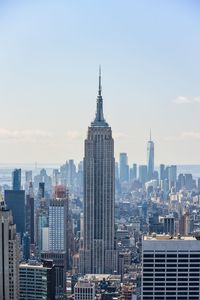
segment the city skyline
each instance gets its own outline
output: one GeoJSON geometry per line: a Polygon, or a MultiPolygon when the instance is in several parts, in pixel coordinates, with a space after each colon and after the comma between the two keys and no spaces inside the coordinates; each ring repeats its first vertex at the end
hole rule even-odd
{"type": "Polygon", "coordinates": [[[59,5],[49,1],[40,2],[36,1],[22,2],[1,2],[0,34],[2,42],[0,53],[1,70],[0,75],[1,122],[0,127],[1,163],[29,163],[37,161],[39,163],[60,163],[71,157],[77,161],[83,159],[83,148],[82,143],[85,137],[84,129],[93,113],[97,69],[100,62],[102,66],[106,114],[112,124],[116,148],[115,157],[118,158],[120,152],[128,153],[129,161],[143,164],[146,160],[146,151],[145,147],[148,136],[149,128],[152,128],[152,138],[155,143],[155,164],[163,163],[170,164],[199,164],[200,138],[198,119],[200,103],[198,77],[199,63],[197,59],[200,46],[200,39],[198,33],[198,18],[199,4],[195,1],[176,1],[159,2],[155,1],[128,1],[126,5],[116,1],[97,3],[86,1],[82,4],[59,1],[59,5]]]}

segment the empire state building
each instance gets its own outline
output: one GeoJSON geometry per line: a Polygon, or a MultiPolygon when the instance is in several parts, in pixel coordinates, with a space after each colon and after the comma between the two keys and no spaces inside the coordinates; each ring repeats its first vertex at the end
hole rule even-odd
{"type": "Polygon", "coordinates": [[[112,137],[112,130],[104,118],[103,111],[103,103],[101,83],[101,69],[99,72],[99,87],[97,101],[96,115],[94,120],[88,128],[87,140],[85,140],[84,163],[84,200],[83,241],[83,245],[80,251],[80,271],[82,274],[91,273],[95,274],[106,273],[112,273],[116,270],[117,260],[117,252],[114,248],[114,209],[115,187],[115,177],[114,141],[112,137]]]}

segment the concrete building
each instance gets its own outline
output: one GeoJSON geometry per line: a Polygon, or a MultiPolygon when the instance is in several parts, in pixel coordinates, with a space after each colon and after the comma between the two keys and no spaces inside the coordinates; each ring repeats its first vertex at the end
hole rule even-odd
{"type": "Polygon", "coordinates": [[[112,137],[112,132],[111,128],[105,120],[103,113],[103,99],[101,93],[101,76],[99,73],[99,89],[97,99],[97,107],[95,120],[93,121],[88,129],[88,135],[85,141],[84,174],[84,236],[83,247],[80,251],[80,271],[82,274],[91,273],[112,273],[116,270],[117,264],[117,253],[114,248],[114,211],[115,189],[115,170],[114,147],[114,141],[112,137]]]}
{"type": "Polygon", "coordinates": [[[16,234],[16,227],[13,223],[12,212],[4,206],[3,202],[0,203],[0,300],[19,300],[19,240],[16,234]]]}
{"type": "Polygon", "coordinates": [[[159,235],[153,234],[150,236],[144,236],[142,243],[142,300],[158,300],[162,299],[169,300],[182,300],[186,299],[193,300],[200,300],[200,288],[199,284],[200,278],[200,241],[193,237],[188,236],[180,237],[182,236],[172,237],[169,235],[159,235]]]}
{"type": "Polygon", "coordinates": [[[175,219],[173,215],[168,215],[162,218],[163,226],[163,233],[171,235],[174,235],[175,233],[175,219]]]}
{"type": "Polygon", "coordinates": [[[29,263],[21,263],[19,267],[20,277],[20,300],[42,300],[40,299],[47,300],[55,300],[55,268],[52,261],[44,261],[43,263],[39,263],[35,261],[29,261],[29,263]]]}
{"type": "Polygon", "coordinates": [[[74,294],[75,300],[95,300],[95,284],[87,280],[83,279],[80,279],[76,284],[74,288],[74,294]]]}

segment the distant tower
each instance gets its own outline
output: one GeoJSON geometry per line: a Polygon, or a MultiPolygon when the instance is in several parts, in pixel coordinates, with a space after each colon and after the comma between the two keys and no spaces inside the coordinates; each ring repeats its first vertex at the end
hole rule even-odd
{"type": "Polygon", "coordinates": [[[31,181],[29,184],[29,190],[27,195],[26,196],[26,230],[28,233],[30,237],[30,240],[31,244],[34,244],[34,210],[34,199],[33,186],[31,181]]]}
{"type": "Polygon", "coordinates": [[[13,190],[17,191],[20,190],[21,190],[21,169],[15,169],[12,174],[12,180],[13,190]]]}
{"type": "Polygon", "coordinates": [[[84,172],[84,242],[83,249],[80,250],[80,271],[82,274],[87,273],[113,273],[116,269],[115,263],[116,259],[116,252],[114,249],[114,208],[115,186],[115,170],[114,147],[114,141],[112,137],[112,132],[111,128],[105,120],[103,113],[103,102],[101,84],[101,72],[99,72],[99,87],[97,99],[97,107],[95,120],[91,124],[88,129],[88,134],[85,143],[84,172]]]}
{"type": "Polygon", "coordinates": [[[127,153],[120,153],[120,181],[123,182],[128,182],[129,178],[129,173],[128,158],[127,153]]]}
{"type": "Polygon", "coordinates": [[[19,240],[16,235],[16,227],[13,223],[12,212],[4,206],[3,202],[0,203],[0,300],[19,300],[19,240]]]}
{"type": "Polygon", "coordinates": [[[147,170],[148,180],[149,180],[153,179],[154,173],[154,142],[152,141],[151,134],[151,129],[150,131],[150,138],[147,144],[147,170]]]}

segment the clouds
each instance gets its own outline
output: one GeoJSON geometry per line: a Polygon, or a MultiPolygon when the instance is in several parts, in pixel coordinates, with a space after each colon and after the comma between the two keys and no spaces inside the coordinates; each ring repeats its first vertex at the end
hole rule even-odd
{"type": "Polygon", "coordinates": [[[71,141],[79,140],[83,138],[81,133],[79,131],[75,130],[68,130],[66,135],[68,140],[71,141]]]}
{"type": "Polygon", "coordinates": [[[42,130],[37,129],[33,130],[28,130],[30,129],[24,130],[18,130],[14,129],[0,128],[0,142],[5,142],[20,143],[24,142],[27,143],[31,143],[46,142],[52,139],[53,138],[53,134],[49,132],[42,130]]]}
{"type": "Polygon", "coordinates": [[[175,136],[170,136],[165,138],[166,141],[200,141],[200,131],[183,131],[185,132],[181,132],[179,135],[175,136]]]}
{"type": "Polygon", "coordinates": [[[174,103],[182,105],[180,104],[192,104],[199,103],[200,105],[200,96],[178,96],[174,101],[174,103]]]}

